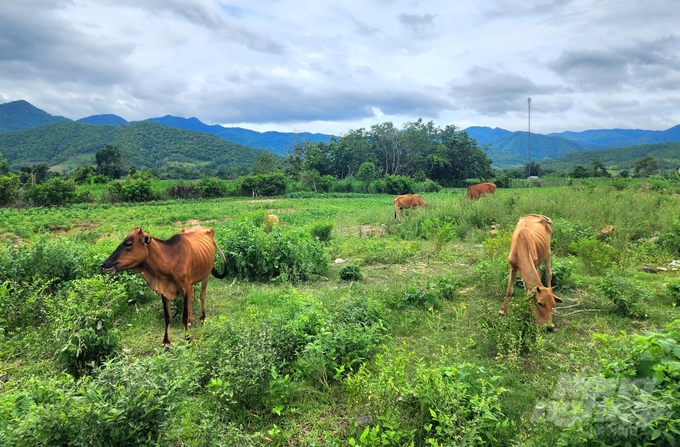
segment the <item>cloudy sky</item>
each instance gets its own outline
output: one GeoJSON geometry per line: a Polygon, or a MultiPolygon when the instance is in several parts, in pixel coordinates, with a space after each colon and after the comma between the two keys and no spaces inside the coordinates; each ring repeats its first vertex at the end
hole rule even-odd
{"type": "Polygon", "coordinates": [[[391,120],[397,127],[419,118],[440,125],[499,127],[513,131],[528,129],[527,97],[531,97],[531,131],[537,133],[612,128],[666,129],[680,123],[680,8],[676,0],[330,0],[5,0],[0,8],[0,104],[22,99],[54,115],[77,119],[91,115],[112,113],[131,121],[167,115],[199,118],[202,122],[265,131],[318,132],[338,135],[391,120]]]}

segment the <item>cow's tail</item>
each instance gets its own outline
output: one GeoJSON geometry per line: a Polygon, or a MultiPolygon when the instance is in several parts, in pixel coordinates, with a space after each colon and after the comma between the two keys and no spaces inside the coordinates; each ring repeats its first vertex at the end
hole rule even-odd
{"type": "Polygon", "coordinates": [[[212,271],[212,275],[219,279],[224,279],[227,275],[227,265],[226,258],[223,252],[216,242],[214,242],[214,245],[219,253],[223,261],[224,265],[224,271],[220,274],[213,266],[212,271]]]}

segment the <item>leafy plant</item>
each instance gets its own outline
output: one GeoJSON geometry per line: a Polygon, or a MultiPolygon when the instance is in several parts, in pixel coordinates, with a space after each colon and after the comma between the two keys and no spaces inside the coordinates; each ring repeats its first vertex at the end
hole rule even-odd
{"type": "Polygon", "coordinates": [[[332,233],[333,227],[333,223],[329,221],[325,221],[323,222],[318,222],[313,224],[310,230],[311,235],[315,238],[322,242],[326,242],[330,241],[332,233]]]}
{"type": "Polygon", "coordinates": [[[359,266],[355,265],[346,265],[341,268],[339,275],[341,279],[348,281],[352,281],[361,280],[363,275],[359,266]]]}
{"type": "Polygon", "coordinates": [[[570,249],[575,253],[582,262],[589,275],[600,275],[610,268],[617,258],[618,254],[614,248],[598,240],[588,238],[584,238],[570,245],[570,249]]]}
{"type": "Polygon", "coordinates": [[[502,316],[494,314],[485,316],[481,322],[481,326],[484,330],[484,334],[489,342],[491,352],[496,356],[506,359],[511,362],[515,362],[521,357],[527,357],[539,348],[539,330],[541,329],[537,323],[529,300],[523,297],[510,302],[511,308],[506,316],[502,316]]]}
{"type": "Polygon", "coordinates": [[[599,285],[600,290],[604,293],[605,297],[611,301],[614,306],[614,312],[624,317],[637,318],[643,318],[646,316],[642,305],[644,300],[650,298],[650,293],[646,290],[638,286],[630,279],[624,277],[618,276],[610,271],[601,281],[599,285]]]}

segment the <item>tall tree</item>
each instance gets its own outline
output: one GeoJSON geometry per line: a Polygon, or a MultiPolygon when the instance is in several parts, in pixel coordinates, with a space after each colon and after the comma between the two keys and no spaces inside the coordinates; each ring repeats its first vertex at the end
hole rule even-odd
{"type": "Polygon", "coordinates": [[[97,166],[96,170],[97,174],[105,175],[112,179],[117,179],[121,177],[124,172],[126,172],[126,159],[125,154],[121,153],[120,149],[114,145],[106,145],[104,148],[96,152],[95,155],[97,166]]]}
{"type": "Polygon", "coordinates": [[[659,171],[661,165],[660,160],[656,157],[650,154],[635,160],[634,163],[634,175],[637,177],[645,176],[649,176],[655,174],[659,171]]]}

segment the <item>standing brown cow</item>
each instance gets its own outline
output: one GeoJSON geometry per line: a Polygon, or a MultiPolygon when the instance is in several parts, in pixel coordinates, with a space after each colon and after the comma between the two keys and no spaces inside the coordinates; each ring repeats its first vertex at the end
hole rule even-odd
{"type": "Polygon", "coordinates": [[[551,228],[552,220],[544,215],[530,214],[520,219],[512,235],[510,253],[508,258],[510,265],[510,272],[508,285],[505,298],[499,314],[506,315],[508,302],[514,291],[514,283],[517,272],[524,283],[527,295],[535,304],[534,309],[538,322],[542,326],[548,323],[548,330],[552,331],[554,327],[552,320],[552,310],[556,302],[563,302],[558,296],[554,295],[551,286],[552,277],[551,264],[550,240],[552,232],[551,228]],[[542,262],[545,266],[547,287],[542,284],[539,267],[542,262]]]}
{"type": "Polygon", "coordinates": [[[211,273],[218,278],[224,278],[227,272],[225,256],[214,241],[214,229],[207,227],[196,226],[182,230],[165,241],[146,234],[140,226],[135,228],[100,266],[100,272],[111,274],[125,270],[132,270],[141,274],[151,288],[162,296],[165,320],[165,331],[163,346],[170,346],[169,326],[171,319],[170,302],[180,294],[183,298],[183,307],[182,318],[185,334],[192,323],[192,314],[194,298],[194,284],[202,283],[200,295],[201,307],[200,323],[204,323],[205,315],[204,305],[207,285],[211,273]],[[224,273],[219,273],[214,267],[216,247],[225,263],[224,273]]]}
{"type": "Polygon", "coordinates": [[[495,193],[496,187],[495,183],[486,182],[488,183],[481,183],[469,186],[467,189],[466,198],[477,200],[484,194],[491,194],[495,193]]]}
{"type": "Polygon", "coordinates": [[[396,196],[393,201],[395,208],[395,218],[401,221],[400,215],[403,215],[403,209],[408,208],[412,210],[418,206],[427,206],[428,204],[424,200],[419,194],[407,194],[396,196]]]}
{"type": "Polygon", "coordinates": [[[280,226],[280,224],[279,220],[277,216],[273,214],[266,215],[263,221],[264,229],[266,233],[270,233],[272,230],[274,226],[280,226]]]}

